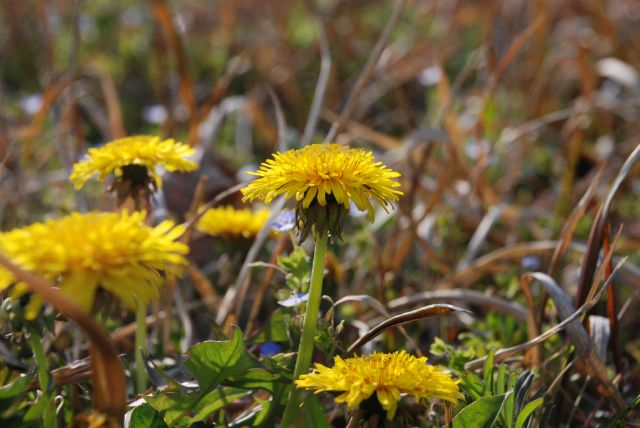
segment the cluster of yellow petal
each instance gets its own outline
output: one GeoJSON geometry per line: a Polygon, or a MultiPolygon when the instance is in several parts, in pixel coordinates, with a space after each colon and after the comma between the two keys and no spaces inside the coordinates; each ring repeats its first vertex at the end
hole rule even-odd
{"type": "Polygon", "coordinates": [[[122,177],[122,168],[131,165],[137,165],[146,167],[150,176],[155,182],[157,186],[161,187],[161,179],[156,170],[159,165],[169,171],[182,171],[186,172],[195,170],[198,164],[185,158],[194,155],[194,150],[185,144],[177,142],[171,139],[165,140],[152,136],[133,136],[116,140],[106,144],[102,147],[89,149],[86,159],[74,164],[70,179],[76,189],[82,188],[87,181],[97,176],[100,180],[104,180],[106,176],[112,173],[117,177],[122,177]]]}
{"type": "MultiPolygon", "coordinates": [[[[60,219],[37,223],[0,234],[0,251],[19,265],[38,274],[60,287],[63,292],[80,306],[88,310],[92,307],[97,289],[101,287],[119,297],[127,307],[135,308],[138,302],[147,303],[159,296],[158,288],[164,283],[162,272],[178,273],[181,265],[187,264],[185,256],[188,252],[188,246],[176,241],[184,232],[184,227],[167,220],[153,228],[144,224],[145,212],[135,212],[131,214],[123,213],[73,213],[60,219]]],[[[0,267],[0,291],[15,283],[15,278],[6,270],[0,267]]],[[[35,298],[27,309],[27,317],[34,317],[41,303],[35,298]]],[[[22,294],[25,289],[24,284],[18,284],[13,293],[22,294]]]]}
{"type": "Polygon", "coordinates": [[[346,402],[351,411],[375,392],[379,402],[386,412],[389,420],[394,418],[402,392],[411,395],[418,401],[436,398],[452,402],[462,397],[457,385],[450,375],[427,363],[426,357],[418,358],[403,351],[392,353],[377,353],[345,359],[336,356],[333,369],[317,363],[314,370],[311,374],[301,376],[295,383],[298,387],[316,390],[316,392],[329,391],[344,391],[334,401],[341,403],[346,402]]]}
{"type": "Polygon", "coordinates": [[[244,196],[243,201],[259,198],[268,203],[282,193],[287,198],[295,197],[305,209],[316,199],[321,206],[327,206],[327,195],[332,195],[338,203],[349,209],[351,200],[362,211],[367,211],[370,221],[374,220],[374,210],[370,198],[386,209],[392,201],[397,201],[402,192],[395,189],[401,185],[393,179],[401,175],[379,162],[376,162],[372,153],[364,150],[351,148],[336,144],[315,144],[281,153],[276,153],[273,158],[262,163],[258,171],[249,173],[260,177],[241,190],[244,196]]]}
{"type": "Polygon", "coordinates": [[[246,239],[255,237],[260,231],[269,218],[271,214],[269,210],[265,209],[254,211],[247,209],[236,209],[230,206],[225,207],[215,208],[208,209],[198,222],[196,226],[198,230],[213,236],[217,236],[246,239]]]}

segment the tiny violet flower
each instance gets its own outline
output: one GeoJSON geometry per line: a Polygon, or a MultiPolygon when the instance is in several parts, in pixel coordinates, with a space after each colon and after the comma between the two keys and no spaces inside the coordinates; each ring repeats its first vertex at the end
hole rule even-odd
{"type": "Polygon", "coordinates": [[[295,226],[295,213],[291,210],[283,210],[278,214],[274,220],[270,222],[271,228],[277,232],[286,232],[292,230],[295,226]]]}
{"type": "Polygon", "coordinates": [[[279,293],[280,299],[276,302],[280,305],[284,307],[294,307],[303,303],[307,301],[309,297],[309,293],[305,293],[293,292],[287,297],[285,296],[285,292],[280,291],[279,293]]]}
{"type": "Polygon", "coordinates": [[[260,344],[259,351],[260,355],[264,357],[270,357],[277,354],[281,352],[282,348],[283,347],[279,344],[274,342],[266,342],[261,345],[260,344]]]}
{"type": "Polygon", "coordinates": [[[534,255],[530,255],[522,258],[521,263],[522,268],[528,271],[539,271],[542,265],[540,257],[534,255]]]}

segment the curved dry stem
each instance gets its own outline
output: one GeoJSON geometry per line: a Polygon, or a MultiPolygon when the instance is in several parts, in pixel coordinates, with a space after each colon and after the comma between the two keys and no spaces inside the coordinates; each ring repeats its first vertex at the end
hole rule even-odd
{"type": "Polygon", "coordinates": [[[96,409],[122,421],[125,412],[126,392],[126,381],[123,367],[114,346],[105,330],[97,324],[93,318],[65,296],[57,289],[40,277],[19,267],[10,261],[7,257],[0,253],[0,265],[10,271],[20,281],[26,283],[30,290],[51,304],[54,308],[79,325],[89,337],[91,343],[90,348],[92,360],[93,402],[96,409]]]}
{"type": "MultiPolygon", "coordinates": [[[[367,305],[381,315],[387,318],[391,317],[390,313],[387,310],[379,301],[372,297],[367,295],[348,295],[341,298],[334,303],[334,302],[324,318],[328,319],[333,316],[336,307],[343,303],[356,301],[367,305]]],[[[423,354],[416,342],[406,331],[403,326],[398,326],[398,329],[419,356],[423,356],[423,354]]]]}
{"type": "Polygon", "coordinates": [[[353,353],[369,341],[376,337],[388,328],[405,324],[428,317],[444,315],[456,311],[470,313],[472,312],[462,308],[447,304],[433,304],[389,318],[376,326],[352,344],[346,352],[353,353]]]}

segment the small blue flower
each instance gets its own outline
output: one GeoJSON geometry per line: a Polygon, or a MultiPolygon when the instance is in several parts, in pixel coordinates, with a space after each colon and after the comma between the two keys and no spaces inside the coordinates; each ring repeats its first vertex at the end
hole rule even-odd
{"type": "Polygon", "coordinates": [[[259,351],[260,355],[266,357],[270,357],[281,352],[282,348],[283,347],[279,344],[274,342],[266,342],[261,345],[260,344],[259,351]]]}
{"type": "Polygon", "coordinates": [[[309,297],[308,293],[292,293],[287,297],[282,291],[278,293],[280,298],[281,299],[276,302],[280,305],[284,307],[293,307],[298,305],[307,301],[309,297]]]}
{"type": "Polygon", "coordinates": [[[270,226],[277,232],[285,232],[290,230],[294,228],[295,224],[295,215],[293,211],[289,210],[283,210],[277,215],[275,219],[270,222],[270,226]]]}
{"type": "Polygon", "coordinates": [[[528,271],[537,271],[541,269],[542,264],[541,260],[539,256],[531,255],[527,256],[526,256],[521,260],[521,264],[522,268],[528,271]]]}

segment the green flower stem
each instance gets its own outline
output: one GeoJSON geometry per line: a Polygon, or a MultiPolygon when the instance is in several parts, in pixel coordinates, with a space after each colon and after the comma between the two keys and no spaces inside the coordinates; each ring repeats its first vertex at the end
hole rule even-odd
{"type": "Polygon", "coordinates": [[[281,424],[281,428],[287,428],[293,424],[297,415],[300,401],[301,391],[296,388],[295,381],[299,376],[308,372],[311,364],[317,322],[319,309],[322,293],[322,282],[324,270],[324,262],[328,239],[328,233],[324,232],[316,236],[315,248],[312,268],[311,279],[308,299],[304,318],[301,341],[299,346],[293,379],[294,383],[290,392],[281,424]]]}
{"type": "Polygon", "coordinates": [[[136,315],[135,349],[135,378],[136,392],[141,393],[146,390],[147,382],[147,376],[145,366],[144,364],[143,351],[146,347],[147,331],[146,320],[147,306],[139,303],[136,315]]]}
{"type": "Polygon", "coordinates": [[[46,404],[42,409],[41,421],[44,428],[56,428],[56,413],[53,399],[54,397],[54,392],[49,390],[50,383],[49,366],[48,361],[42,343],[42,338],[38,330],[35,326],[28,326],[29,338],[33,351],[35,360],[37,365],[37,373],[39,384],[39,388],[44,394],[37,399],[37,401],[43,400],[46,404]]]}
{"type": "Polygon", "coordinates": [[[33,349],[34,355],[37,365],[37,370],[40,389],[43,393],[47,392],[49,384],[49,368],[48,363],[42,344],[41,337],[36,327],[29,326],[28,329],[30,342],[33,349]]]}

